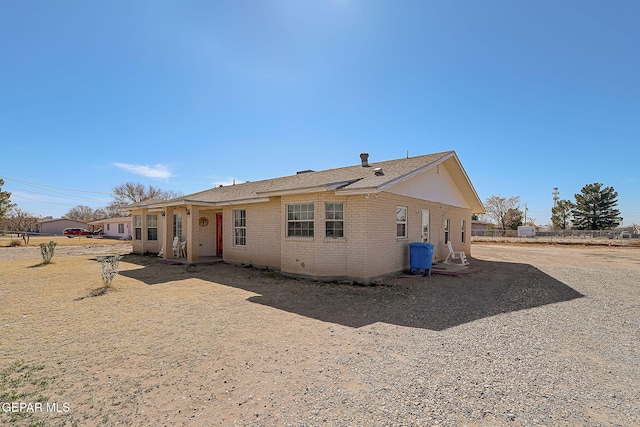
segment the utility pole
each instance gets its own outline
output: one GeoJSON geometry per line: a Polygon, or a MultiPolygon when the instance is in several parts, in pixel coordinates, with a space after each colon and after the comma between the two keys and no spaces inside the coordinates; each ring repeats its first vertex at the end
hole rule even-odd
{"type": "Polygon", "coordinates": [[[553,193],[554,209],[557,205],[557,201],[558,202],[560,198],[559,197],[559,191],[558,187],[554,187],[553,189],[553,193]]]}

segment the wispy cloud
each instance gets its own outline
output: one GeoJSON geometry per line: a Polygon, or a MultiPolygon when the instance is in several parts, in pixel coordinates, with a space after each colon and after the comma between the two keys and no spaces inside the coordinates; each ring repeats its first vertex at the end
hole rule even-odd
{"type": "Polygon", "coordinates": [[[173,175],[166,165],[159,164],[152,166],[132,164],[122,163],[116,162],[112,164],[117,167],[128,171],[134,174],[140,175],[152,178],[163,179],[167,179],[173,175]]]}

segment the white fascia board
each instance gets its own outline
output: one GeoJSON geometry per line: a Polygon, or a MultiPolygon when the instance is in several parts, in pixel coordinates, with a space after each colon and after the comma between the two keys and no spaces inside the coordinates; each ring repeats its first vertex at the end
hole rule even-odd
{"type": "Polygon", "coordinates": [[[377,193],[381,192],[382,189],[379,187],[367,187],[363,188],[351,189],[348,188],[335,190],[336,194],[345,195],[353,195],[368,194],[377,193]]]}

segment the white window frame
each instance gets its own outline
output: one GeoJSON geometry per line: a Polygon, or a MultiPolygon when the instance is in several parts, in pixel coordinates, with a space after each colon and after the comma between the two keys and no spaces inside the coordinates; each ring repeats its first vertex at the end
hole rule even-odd
{"type": "MultiPolygon", "coordinates": [[[[157,214],[147,214],[146,218],[147,222],[147,241],[158,241],[158,218],[157,214]],[[152,237],[152,233],[154,234],[152,237]]],[[[119,224],[119,232],[124,233],[124,224],[119,224]],[[120,226],[122,226],[122,231],[120,232],[120,226]]]]}
{"type": "Polygon", "coordinates": [[[325,238],[335,239],[344,238],[344,202],[325,202],[325,238]]]}
{"type": "Polygon", "coordinates": [[[314,203],[299,203],[297,204],[293,204],[287,205],[287,237],[300,237],[307,238],[305,237],[313,238],[315,225],[314,214],[314,203]]]}
{"type": "Polygon", "coordinates": [[[451,223],[450,219],[448,218],[447,217],[444,221],[444,243],[446,244],[450,241],[451,223]]]}
{"type": "Polygon", "coordinates": [[[133,217],[134,231],[134,239],[137,240],[142,240],[142,215],[134,215],[133,217]]]}
{"type": "Polygon", "coordinates": [[[466,241],[466,219],[463,219],[461,222],[461,239],[462,243],[465,243],[466,241]]]}
{"type": "Polygon", "coordinates": [[[233,218],[234,240],[234,246],[242,247],[246,247],[247,242],[246,215],[246,209],[239,209],[237,210],[233,210],[233,218]]]}
{"type": "MultiPolygon", "coordinates": [[[[120,234],[124,234],[124,224],[117,224],[118,226],[118,233],[120,234]]],[[[109,225],[108,223],[107,225],[109,225]]]]}
{"type": "Polygon", "coordinates": [[[173,215],[173,238],[178,237],[181,242],[182,240],[182,235],[183,237],[182,230],[183,232],[182,218],[182,214],[178,213],[173,215]]]}
{"type": "Polygon", "coordinates": [[[408,208],[403,206],[396,206],[396,238],[408,238],[408,220],[407,216],[408,212],[408,208]]]}

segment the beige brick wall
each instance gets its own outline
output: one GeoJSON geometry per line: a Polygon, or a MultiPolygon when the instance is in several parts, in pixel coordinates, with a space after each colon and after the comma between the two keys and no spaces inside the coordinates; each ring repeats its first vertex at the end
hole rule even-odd
{"type": "MultiPolygon", "coordinates": [[[[435,260],[443,261],[448,252],[444,239],[444,220],[449,218],[451,226],[450,236],[454,249],[470,253],[471,210],[384,192],[378,194],[337,196],[332,191],[312,194],[292,195],[272,198],[270,202],[223,207],[223,256],[226,261],[266,267],[278,268],[285,273],[329,279],[344,278],[360,281],[368,281],[409,268],[409,243],[421,241],[422,225],[422,209],[430,209],[430,242],[434,244],[435,260]],[[286,220],[287,204],[314,203],[314,237],[287,237],[286,220]],[[344,238],[325,238],[325,202],[344,202],[344,238]],[[247,246],[234,245],[233,211],[237,209],[245,209],[247,221],[247,246]],[[407,238],[396,237],[396,206],[407,207],[407,238]],[[466,219],[466,241],[462,242],[461,222],[466,219]]],[[[174,211],[183,213],[183,233],[187,241],[192,240],[191,250],[201,256],[207,256],[211,251],[215,252],[216,233],[215,216],[216,209],[210,208],[200,210],[192,206],[188,217],[184,208],[174,211]],[[210,221],[208,227],[198,227],[198,219],[202,215],[210,221]]],[[[134,252],[151,251],[151,242],[133,240],[134,252]]],[[[167,218],[165,223],[171,235],[172,220],[167,218]]],[[[143,239],[146,239],[146,231],[143,227],[143,239]]]]}
{"type": "Polygon", "coordinates": [[[456,250],[470,251],[470,242],[468,229],[465,244],[461,242],[461,221],[466,218],[466,228],[470,227],[470,210],[387,193],[346,196],[336,196],[331,193],[317,193],[310,195],[286,196],[281,199],[282,218],[281,251],[281,268],[283,272],[327,278],[344,278],[361,281],[367,281],[407,269],[409,265],[409,243],[421,241],[422,225],[422,209],[430,209],[430,240],[434,245],[435,260],[443,260],[448,252],[444,239],[444,219],[449,218],[451,224],[450,239],[456,250]],[[313,238],[292,238],[286,236],[286,205],[296,203],[314,203],[315,229],[313,238]],[[341,239],[325,239],[325,205],[328,201],[343,202],[345,212],[345,236],[341,239]],[[399,239],[396,235],[396,206],[407,207],[407,237],[399,239]]]}
{"type": "Polygon", "coordinates": [[[225,207],[223,211],[223,257],[225,261],[240,263],[263,267],[280,268],[280,237],[282,224],[280,212],[280,201],[277,197],[273,200],[265,203],[257,203],[225,207]],[[233,211],[239,209],[246,209],[247,243],[245,247],[234,245],[233,211]]]}
{"type": "MultiPolygon", "coordinates": [[[[469,230],[471,214],[470,210],[382,192],[376,197],[372,195],[366,200],[365,211],[360,215],[367,218],[369,232],[365,234],[361,245],[365,247],[367,252],[365,263],[366,267],[364,278],[371,279],[407,269],[409,265],[409,243],[422,241],[422,210],[427,208],[430,212],[430,243],[434,244],[434,259],[442,261],[448,253],[448,248],[444,241],[444,220],[449,217],[451,224],[450,239],[455,249],[470,252],[469,230]],[[396,210],[398,206],[407,207],[407,238],[396,237],[396,210]],[[461,221],[466,218],[466,242],[462,244],[461,221]]],[[[359,234],[353,237],[360,240],[359,234]]]]}

